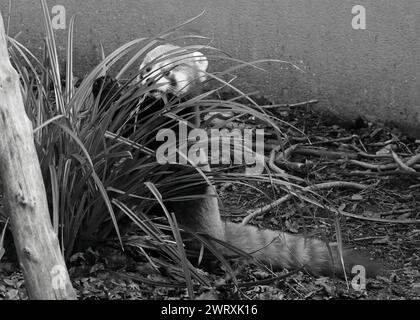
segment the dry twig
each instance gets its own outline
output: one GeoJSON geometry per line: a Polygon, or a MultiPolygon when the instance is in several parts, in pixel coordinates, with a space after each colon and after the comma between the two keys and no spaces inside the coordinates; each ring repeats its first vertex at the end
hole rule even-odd
{"type": "MultiPolygon", "coordinates": [[[[362,184],[352,182],[338,181],[330,182],[322,183],[303,188],[303,191],[315,191],[324,189],[339,188],[351,188],[360,190],[364,190],[370,186],[362,184]]],[[[286,195],[263,207],[253,211],[246,216],[242,221],[243,225],[247,224],[251,220],[257,216],[262,215],[268,211],[276,207],[289,200],[292,196],[294,195],[290,193],[286,195]]]]}

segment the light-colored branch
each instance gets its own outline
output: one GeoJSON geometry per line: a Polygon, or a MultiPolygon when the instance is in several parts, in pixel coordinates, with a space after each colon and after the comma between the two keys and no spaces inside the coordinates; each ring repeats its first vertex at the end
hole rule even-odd
{"type": "Polygon", "coordinates": [[[406,163],[407,166],[411,167],[416,164],[416,163],[420,161],[420,154],[418,154],[409,159],[406,163]]]}
{"type": "Polygon", "coordinates": [[[415,173],[416,171],[412,168],[408,166],[402,161],[394,151],[391,151],[391,154],[395,162],[401,170],[402,170],[408,173],[415,173]]]}
{"type": "Polygon", "coordinates": [[[75,299],[76,295],[71,284],[64,260],[60,250],[58,239],[52,227],[48,207],[46,193],[34,143],[32,125],[25,112],[19,84],[19,76],[10,63],[3,21],[0,12],[0,179],[4,187],[6,209],[10,219],[14,241],[18,256],[23,272],[29,299],[75,299]]]}

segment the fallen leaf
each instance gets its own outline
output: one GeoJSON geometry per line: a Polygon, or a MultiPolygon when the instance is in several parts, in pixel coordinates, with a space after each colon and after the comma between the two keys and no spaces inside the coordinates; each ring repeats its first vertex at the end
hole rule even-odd
{"type": "Polygon", "coordinates": [[[363,200],[363,197],[359,194],[355,194],[350,198],[355,201],[359,201],[363,200]]]}
{"type": "Polygon", "coordinates": [[[412,289],[418,294],[420,294],[420,283],[413,283],[412,285],[412,289]]]}
{"type": "Polygon", "coordinates": [[[376,238],[373,242],[373,244],[389,244],[390,242],[389,236],[385,236],[385,237],[377,239],[376,238]]]}
{"type": "Polygon", "coordinates": [[[195,300],[219,300],[217,293],[215,291],[211,290],[212,291],[205,292],[195,298],[195,300]]]}
{"type": "Polygon", "coordinates": [[[18,290],[14,289],[9,290],[6,294],[6,299],[12,300],[16,300],[18,297],[18,290]]]}
{"type": "Polygon", "coordinates": [[[411,216],[411,212],[407,212],[407,213],[402,214],[398,216],[398,220],[409,220],[409,219],[411,216]]]}

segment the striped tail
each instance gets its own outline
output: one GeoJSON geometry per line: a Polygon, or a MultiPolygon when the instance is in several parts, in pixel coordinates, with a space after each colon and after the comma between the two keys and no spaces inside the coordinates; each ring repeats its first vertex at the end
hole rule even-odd
{"type": "MultiPolygon", "coordinates": [[[[260,261],[274,268],[285,268],[291,270],[304,266],[307,271],[316,276],[336,276],[344,278],[344,272],[337,246],[332,244],[328,245],[324,242],[320,240],[312,238],[307,238],[300,235],[294,235],[283,232],[277,232],[266,229],[262,229],[249,225],[243,225],[229,222],[225,222],[225,240],[229,243],[248,253],[260,261]]],[[[365,268],[367,277],[375,277],[381,266],[350,250],[345,249],[343,253],[344,266],[347,277],[352,278],[352,268],[357,265],[365,268]]]]}

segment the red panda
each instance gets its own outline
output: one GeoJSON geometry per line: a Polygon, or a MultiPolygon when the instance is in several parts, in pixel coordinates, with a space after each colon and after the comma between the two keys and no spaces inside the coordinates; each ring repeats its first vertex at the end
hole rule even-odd
{"type": "Polygon", "coordinates": [[[156,98],[160,98],[164,94],[170,93],[179,96],[188,93],[191,87],[199,83],[203,82],[207,79],[206,72],[208,65],[208,59],[199,51],[189,52],[175,45],[166,44],[159,46],[148,52],[140,66],[140,74],[138,80],[143,85],[154,85],[157,87],[152,91],[152,95],[156,98]]]}
{"type": "MultiPolygon", "coordinates": [[[[194,194],[202,194],[207,196],[199,199],[170,203],[170,209],[174,211],[179,224],[195,232],[204,233],[233,245],[272,267],[292,269],[304,266],[306,270],[315,275],[344,275],[338,248],[334,245],[329,245],[320,240],[273,230],[262,229],[249,225],[244,225],[221,220],[218,202],[213,186],[204,186],[194,190],[194,194]]],[[[163,44],[148,52],[140,66],[138,81],[143,85],[154,86],[150,93],[156,98],[161,98],[168,94],[179,96],[188,94],[192,87],[206,80],[206,72],[208,65],[207,58],[200,52],[191,52],[177,46],[169,44],[163,44]]],[[[346,248],[343,253],[345,271],[350,275],[353,266],[360,265],[365,268],[367,276],[375,276],[378,268],[376,264],[346,248]]],[[[227,249],[220,245],[220,250],[227,253],[227,249]]],[[[204,168],[209,171],[210,167],[204,168]]]]}

